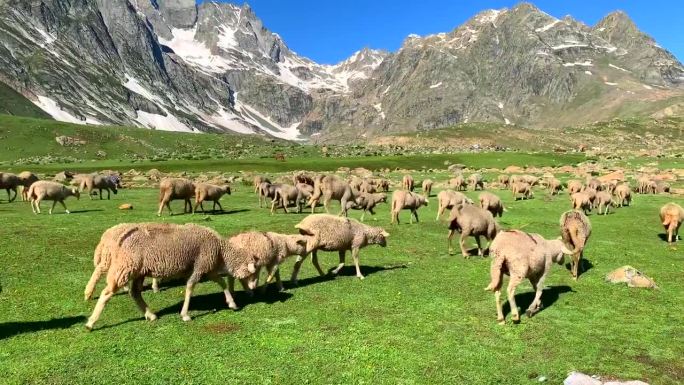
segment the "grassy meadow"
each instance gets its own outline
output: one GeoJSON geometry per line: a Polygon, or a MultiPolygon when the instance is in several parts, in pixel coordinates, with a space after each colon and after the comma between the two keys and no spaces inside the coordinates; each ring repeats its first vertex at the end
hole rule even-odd
{"type": "MultiPolygon", "coordinates": [[[[33,215],[28,203],[7,203],[4,191],[0,191],[0,248],[3,262],[0,272],[0,373],[5,384],[148,383],[364,384],[375,383],[399,384],[533,384],[542,376],[551,384],[560,384],[570,371],[576,370],[606,378],[640,379],[653,384],[681,384],[684,380],[684,285],[684,255],[681,244],[671,248],[664,242],[657,209],[674,198],[663,196],[636,196],[632,207],[618,209],[606,216],[590,215],[594,230],[585,254],[584,272],[576,282],[565,267],[554,265],[542,297],[544,309],[531,319],[523,315],[534,296],[528,280],[518,287],[517,302],[523,312],[521,323],[514,326],[507,311],[507,325],[497,325],[493,294],[482,290],[489,282],[490,259],[447,254],[446,222],[436,220],[436,196],[419,211],[421,223],[408,225],[408,211],[401,214],[402,225],[390,225],[389,205],[383,205],[366,223],[383,227],[391,233],[387,248],[367,247],[359,254],[365,281],[355,279],[350,257],[340,277],[319,277],[308,259],[303,265],[299,287],[288,286],[293,259],[281,267],[287,290],[278,294],[274,288],[251,299],[239,289],[235,296],[240,311],[228,310],[218,286],[211,281],[197,285],[190,307],[193,322],[185,323],[179,318],[184,282],[164,282],[160,294],[146,291],[143,295],[160,319],[147,323],[126,293],[113,297],[92,333],[83,327],[96,302],[83,300],[83,289],[93,269],[92,254],[102,232],[117,223],[153,221],[203,224],[227,235],[253,229],[289,233],[306,214],[269,214],[268,209],[260,209],[249,187],[236,184],[233,195],[223,198],[224,213],[156,217],[157,191],[150,189],[121,190],[112,200],[68,199],[69,216],[58,205],[53,216],[47,215],[48,202],[42,215],[33,215]],[[604,282],[605,274],[628,263],[656,280],[660,290],[633,289],[604,282]],[[133,203],[131,212],[116,209],[121,203],[133,203]]],[[[534,200],[514,202],[509,191],[498,191],[509,211],[499,221],[504,228],[519,228],[551,238],[559,235],[558,218],[570,206],[567,193],[551,198],[539,189],[534,200]]],[[[319,253],[324,270],[336,266],[337,253],[319,253]]],[[[492,163],[488,165],[506,167],[511,158],[492,163]]],[[[315,169],[321,163],[310,159],[307,169],[315,169]]],[[[177,200],[171,205],[180,213],[183,204],[177,200]]]]}

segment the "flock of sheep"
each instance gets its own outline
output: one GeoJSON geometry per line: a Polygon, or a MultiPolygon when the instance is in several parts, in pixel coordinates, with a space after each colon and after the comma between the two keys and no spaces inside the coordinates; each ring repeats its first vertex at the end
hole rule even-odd
{"type": "MultiPolygon", "coordinates": [[[[339,265],[330,272],[337,274],[344,267],[347,250],[351,252],[358,278],[364,279],[359,266],[359,250],[368,245],[386,246],[387,231],[361,223],[367,211],[372,215],[378,204],[387,202],[390,183],[387,179],[353,177],[346,179],[336,175],[309,176],[298,172],[289,183],[273,183],[262,176],[254,177],[253,186],[261,207],[269,201],[272,216],[280,207],[287,213],[292,206],[300,213],[309,205],[312,213],[295,226],[300,234],[281,234],[270,232],[247,232],[226,238],[209,228],[192,224],[181,225],[158,223],[119,224],[104,232],[94,254],[94,270],[85,290],[85,300],[91,299],[99,278],[105,275],[107,282],[86,325],[91,330],[108,302],[118,290],[129,290],[132,298],[148,320],[157,319],[141,296],[144,278],[151,277],[156,292],[158,279],[186,279],[185,299],[180,314],[184,321],[190,320],[188,309],[194,286],[204,277],[216,282],[223,290],[228,308],[237,308],[232,296],[236,278],[250,295],[257,287],[261,270],[265,270],[268,276],[262,290],[275,279],[280,290],[284,290],[278,267],[289,256],[297,256],[291,278],[295,286],[302,262],[311,253],[313,266],[321,276],[325,274],[318,261],[317,251],[339,252],[339,265]],[[340,215],[315,214],[316,207],[321,203],[328,214],[332,200],[340,202],[340,215]],[[347,218],[349,209],[362,210],[361,222],[347,218]]],[[[630,204],[632,190],[628,184],[617,181],[602,182],[590,177],[583,183],[577,180],[568,181],[565,186],[571,198],[572,208],[560,217],[560,238],[551,240],[544,239],[541,235],[517,230],[503,230],[496,221],[506,210],[500,198],[492,192],[481,191],[478,205],[460,191],[469,189],[484,190],[484,178],[477,172],[466,179],[461,174],[448,181],[449,189],[438,192],[438,221],[446,210],[450,209],[448,241],[450,253],[452,237],[460,232],[460,249],[465,258],[470,255],[464,244],[468,237],[474,237],[481,257],[486,253],[479,238],[484,237],[489,243],[491,281],[485,290],[494,291],[498,322],[504,322],[500,293],[503,275],[510,275],[507,293],[514,323],[520,320],[514,296],[517,285],[528,278],[537,293],[526,313],[531,316],[540,310],[543,285],[553,263],[563,264],[564,255],[571,255],[571,275],[577,280],[583,251],[591,234],[591,224],[586,214],[593,210],[606,215],[609,206],[620,207],[630,204]]],[[[66,208],[63,200],[87,190],[92,200],[92,191],[97,189],[102,200],[104,191],[117,193],[121,180],[115,175],[82,174],[74,176],[71,188],[54,181],[39,181],[34,174],[26,172],[18,175],[0,172],[0,189],[6,189],[10,202],[17,197],[17,188],[22,185],[22,199],[30,201],[34,213],[40,213],[41,200],[53,201],[52,210],[58,201],[66,208]]],[[[171,212],[170,201],[184,200],[184,212],[204,211],[203,202],[212,202],[222,210],[220,199],[231,192],[230,187],[195,182],[182,178],[167,178],[160,181],[159,216],[165,207],[171,212]]],[[[416,194],[414,178],[405,174],[400,187],[393,192],[390,207],[392,223],[398,223],[401,210],[410,210],[410,222],[418,220],[418,210],[428,204],[434,182],[429,179],[422,181],[422,194],[416,194]]],[[[515,199],[533,198],[533,186],[543,186],[554,196],[565,187],[557,178],[540,178],[529,175],[500,175],[494,185],[511,190],[515,199]]],[[[674,203],[668,203],[660,210],[660,218],[666,230],[669,243],[676,242],[679,226],[684,222],[684,208],[674,203]]],[[[635,191],[641,193],[656,192],[659,185],[640,179],[635,191]]]]}

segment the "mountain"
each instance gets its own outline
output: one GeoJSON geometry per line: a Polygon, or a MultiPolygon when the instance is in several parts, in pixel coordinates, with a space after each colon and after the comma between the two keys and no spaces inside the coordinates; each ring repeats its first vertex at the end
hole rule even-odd
{"type": "Polygon", "coordinates": [[[509,10],[485,10],[451,32],[427,36],[409,36],[397,53],[363,49],[338,65],[321,65],[290,50],[279,35],[268,30],[248,6],[189,0],[0,0],[0,79],[57,120],[86,124],[121,124],[176,131],[258,133],[286,139],[346,140],[388,133],[430,129],[477,121],[545,127],[577,124],[632,114],[644,115],[682,110],[684,103],[684,69],[674,56],[643,34],[623,12],[611,13],[592,28],[569,17],[557,20],[525,2],[509,10]]]}

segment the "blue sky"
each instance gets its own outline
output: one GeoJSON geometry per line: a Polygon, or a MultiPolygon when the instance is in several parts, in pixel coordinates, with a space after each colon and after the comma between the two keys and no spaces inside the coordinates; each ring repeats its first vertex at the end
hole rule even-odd
{"type": "MultiPolygon", "coordinates": [[[[415,33],[421,35],[450,31],[480,11],[487,9],[511,8],[520,1],[490,0],[473,1],[457,0],[346,0],[341,1],[323,0],[252,0],[247,2],[270,30],[280,34],[291,49],[320,63],[336,63],[347,58],[356,51],[364,47],[396,51],[408,34],[415,33]]],[[[612,10],[623,10],[632,18],[640,29],[655,38],[661,46],[669,50],[680,59],[684,59],[684,0],[623,0],[539,0],[532,2],[540,9],[558,18],[569,14],[586,24],[593,25],[612,10]]],[[[235,0],[231,3],[242,4],[243,0],[235,0]]]]}

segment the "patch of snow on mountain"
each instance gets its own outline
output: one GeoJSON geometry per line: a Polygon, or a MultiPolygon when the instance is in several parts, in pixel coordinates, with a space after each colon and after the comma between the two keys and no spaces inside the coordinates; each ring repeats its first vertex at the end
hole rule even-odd
{"type": "Polygon", "coordinates": [[[536,32],[545,32],[549,30],[562,21],[558,19],[557,19],[552,22],[542,27],[538,28],[535,29],[536,32]]]}
{"type": "Polygon", "coordinates": [[[58,121],[79,124],[84,125],[86,122],[72,115],[68,112],[61,109],[56,101],[48,97],[42,96],[38,96],[38,100],[34,102],[37,106],[56,120],[58,121]]]}
{"type": "Polygon", "coordinates": [[[297,122],[289,126],[282,126],[270,119],[269,117],[265,116],[258,111],[240,101],[236,101],[235,109],[240,112],[245,120],[259,127],[271,135],[278,138],[295,141],[303,140],[298,129],[297,129],[301,122],[297,122]]]}
{"type": "Polygon", "coordinates": [[[592,72],[587,70],[588,71],[583,72],[586,74],[591,76],[592,74],[592,72]]]}
{"type": "Polygon", "coordinates": [[[373,106],[378,113],[379,115],[383,120],[386,119],[386,116],[383,110],[382,109],[382,103],[380,103],[373,105],[373,106]]]}
{"type": "Polygon", "coordinates": [[[554,50],[561,50],[569,48],[575,48],[573,47],[584,48],[589,46],[586,44],[581,44],[577,42],[566,42],[566,44],[563,44],[551,47],[554,50]]]}
{"type": "Polygon", "coordinates": [[[648,85],[644,84],[642,85],[645,89],[650,90],[651,90],[654,88],[648,85]]]}
{"type": "Polygon", "coordinates": [[[387,87],[382,93],[382,95],[384,95],[388,93],[391,88],[391,85],[387,87]]]}
{"type": "Polygon", "coordinates": [[[220,29],[219,35],[219,39],[217,42],[217,46],[224,49],[229,49],[238,48],[239,46],[237,39],[235,37],[236,30],[230,26],[226,25],[222,25],[219,29],[220,29]]]}
{"type": "Polygon", "coordinates": [[[440,87],[442,84],[442,82],[441,82],[434,84],[429,87],[432,89],[434,89],[440,87]]]}
{"type": "Polygon", "coordinates": [[[163,131],[188,132],[195,132],[172,114],[167,112],[166,116],[155,114],[140,110],[136,110],[137,116],[135,120],[143,126],[151,129],[155,129],[163,131]]]}
{"type": "Polygon", "coordinates": [[[123,84],[126,88],[135,93],[151,101],[160,103],[164,104],[162,100],[157,96],[151,92],[141,85],[139,81],[135,78],[127,74],[126,73],[127,82],[123,84]]]}
{"type": "Polygon", "coordinates": [[[498,108],[501,109],[505,108],[504,107],[504,104],[501,102],[498,103],[498,108]]]}
{"type": "Polygon", "coordinates": [[[607,82],[608,81],[604,82],[606,85],[615,86],[619,85],[617,84],[619,83],[607,82]]]}
{"type": "Polygon", "coordinates": [[[565,63],[563,65],[564,67],[568,67],[581,66],[589,67],[593,66],[591,60],[587,60],[583,62],[565,63]]]}
{"type": "Polygon", "coordinates": [[[210,49],[203,43],[195,40],[196,31],[196,27],[192,29],[181,29],[175,28],[171,31],[173,36],[172,40],[166,40],[158,36],[159,43],[170,48],[180,57],[187,62],[192,65],[198,66],[208,71],[217,73],[224,72],[232,67],[230,62],[223,58],[212,54],[210,49]]]}
{"type": "Polygon", "coordinates": [[[631,73],[631,71],[625,69],[615,65],[614,66],[611,62],[609,65],[610,67],[627,73],[631,73]]]}

